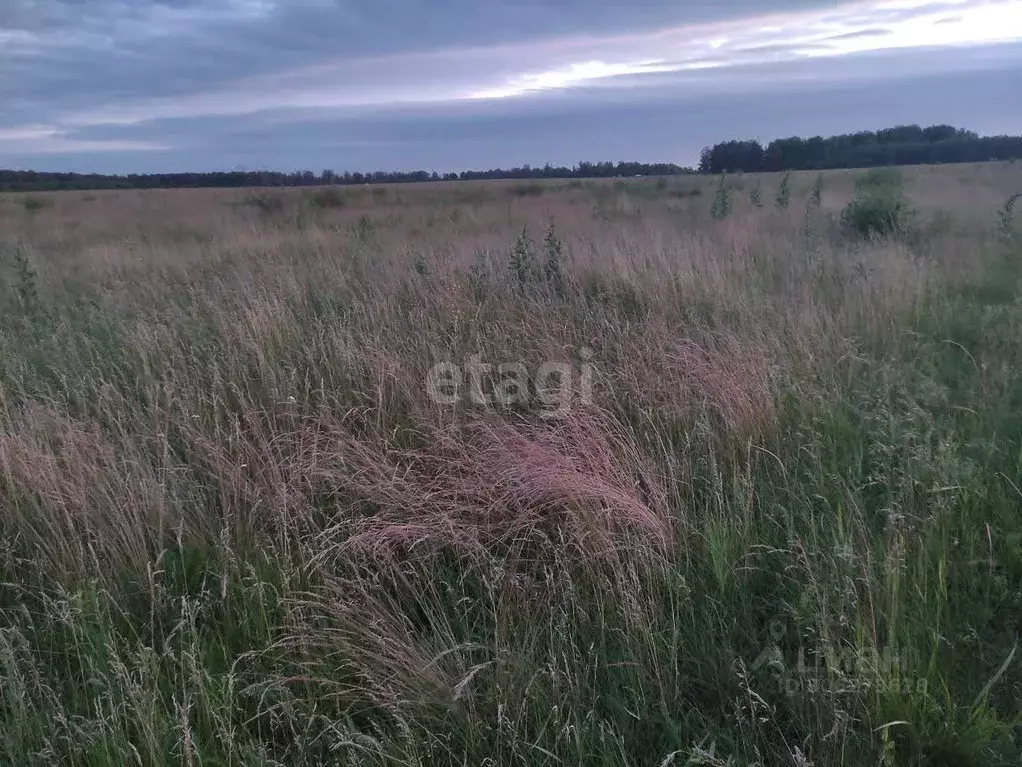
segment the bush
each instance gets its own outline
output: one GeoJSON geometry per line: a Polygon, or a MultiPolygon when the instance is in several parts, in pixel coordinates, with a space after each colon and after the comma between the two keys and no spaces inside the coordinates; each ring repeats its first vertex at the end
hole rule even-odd
{"type": "Polygon", "coordinates": [[[868,171],[857,178],[855,183],[857,194],[844,210],[841,217],[842,224],[848,232],[862,237],[889,236],[907,230],[913,211],[902,193],[902,179],[900,171],[895,168],[877,168],[868,171]]]}
{"type": "Polygon", "coordinates": [[[528,285],[536,281],[536,277],[540,270],[535,257],[535,250],[533,242],[529,235],[527,227],[524,227],[510,251],[509,260],[509,268],[516,280],[520,289],[524,289],[528,285]]]}
{"type": "Polygon", "coordinates": [[[893,235],[906,229],[911,216],[910,206],[900,193],[886,190],[858,194],[842,212],[842,225],[850,232],[864,237],[893,235]]]}
{"type": "Polygon", "coordinates": [[[563,257],[563,244],[557,235],[553,219],[552,218],[544,240],[545,252],[544,275],[547,282],[552,288],[557,296],[564,297],[564,279],[561,264],[563,257]]]}
{"type": "Polygon", "coordinates": [[[1003,207],[999,212],[998,231],[1002,239],[1009,242],[1014,238],[1014,209],[1018,200],[1022,198],[1022,193],[1014,195],[1008,199],[1003,207]]]}
{"type": "Polygon", "coordinates": [[[822,198],[824,186],[824,177],[822,173],[819,173],[816,179],[810,196],[810,202],[813,207],[820,208],[822,205],[822,198]]]}
{"type": "Polygon", "coordinates": [[[711,207],[711,214],[714,220],[722,220],[727,218],[731,213],[733,209],[733,197],[732,186],[726,174],[721,174],[713,205],[711,207]]]}
{"type": "Polygon", "coordinates": [[[787,173],[782,179],[775,199],[775,203],[778,209],[786,209],[790,203],[791,193],[791,174],[787,173]]]}

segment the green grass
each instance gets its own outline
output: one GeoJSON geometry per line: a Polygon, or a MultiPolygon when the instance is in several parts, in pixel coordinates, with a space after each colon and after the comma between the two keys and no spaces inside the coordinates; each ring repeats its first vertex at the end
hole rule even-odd
{"type": "Polygon", "coordinates": [[[363,765],[1018,765],[1022,732],[1022,657],[1017,650],[1022,607],[1022,264],[995,231],[953,209],[933,237],[868,244],[842,239],[835,213],[820,212],[827,236],[807,247],[802,210],[759,209],[736,197],[730,218],[714,221],[702,196],[680,202],[672,186],[643,184],[631,200],[570,185],[538,196],[514,186],[482,188],[497,200],[415,243],[405,229],[437,218],[432,199],[388,223],[386,211],[347,198],[299,231],[249,196],[242,207],[223,201],[233,225],[193,251],[150,249],[148,263],[60,261],[39,222],[54,211],[14,212],[32,258],[3,264],[0,392],[0,764],[363,765]],[[420,384],[434,359],[519,359],[531,366],[582,346],[592,347],[599,372],[597,405],[551,423],[522,412],[441,409],[425,401],[420,384]],[[509,254],[523,226],[550,234],[529,258],[557,242],[557,290],[520,282],[509,254]],[[653,260],[649,229],[683,239],[664,261],[653,260]],[[147,283],[108,283],[132,267],[151,276],[147,283]],[[593,205],[630,215],[593,218],[593,205]]]}

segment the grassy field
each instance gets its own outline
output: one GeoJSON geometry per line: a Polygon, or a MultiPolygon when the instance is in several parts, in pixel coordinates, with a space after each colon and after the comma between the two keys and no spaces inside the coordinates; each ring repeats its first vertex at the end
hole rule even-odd
{"type": "Polygon", "coordinates": [[[1022,164],[791,176],[478,183],[318,189],[66,193],[0,197],[0,762],[5,765],[794,765],[1019,765],[1022,741],[1022,325],[1022,227],[1004,204],[1022,185],[1022,164]],[[869,235],[875,205],[898,219],[869,235]]]}

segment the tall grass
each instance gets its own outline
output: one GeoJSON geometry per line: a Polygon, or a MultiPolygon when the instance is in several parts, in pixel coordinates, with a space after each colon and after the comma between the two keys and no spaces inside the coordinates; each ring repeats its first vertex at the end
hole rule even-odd
{"type": "MultiPolygon", "coordinates": [[[[1022,268],[990,224],[995,211],[917,204],[922,222],[912,238],[847,239],[834,212],[852,196],[847,173],[827,178],[827,205],[810,217],[733,198],[727,218],[714,217],[702,198],[640,183],[546,186],[541,196],[496,183],[345,191],[343,205],[320,193],[158,192],[52,196],[41,209],[0,205],[0,347],[0,762],[12,764],[1018,765],[1022,679],[1016,642],[1022,601],[1022,307],[1016,299],[1022,268]],[[595,369],[594,397],[553,420],[529,401],[510,407],[435,404],[424,385],[435,362],[576,363],[585,349],[595,369]]],[[[1012,185],[1018,180],[989,173],[967,182],[1012,185]]]]}

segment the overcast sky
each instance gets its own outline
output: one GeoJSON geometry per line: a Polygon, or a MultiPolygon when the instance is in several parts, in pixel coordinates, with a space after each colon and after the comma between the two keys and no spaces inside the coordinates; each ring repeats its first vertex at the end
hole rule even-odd
{"type": "Polygon", "coordinates": [[[671,161],[694,165],[701,147],[723,139],[835,133],[907,123],[947,122],[984,133],[1022,133],[1022,0],[743,0],[720,2],[677,0],[527,0],[0,0],[0,167],[125,173],[224,169],[447,170],[594,160],[671,161]]]}

